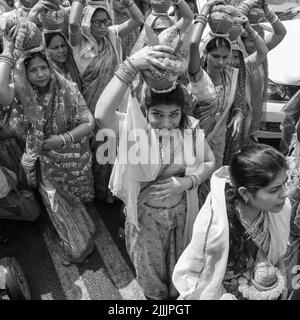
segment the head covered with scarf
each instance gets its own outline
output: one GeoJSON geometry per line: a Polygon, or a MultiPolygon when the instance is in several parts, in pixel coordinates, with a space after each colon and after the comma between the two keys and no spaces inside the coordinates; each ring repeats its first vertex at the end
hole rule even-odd
{"type": "MultiPolygon", "coordinates": [[[[13,74],[16,97],[23,107],[25,117],[30,121],[31,127],[27,136],[25,157],[28,156],[32,159],[39,159],[42,166],[56,188],[62,190],[65,197],[71,199],[74,204],[79,200],[88,200],[92,198],[91,157],[86,137],[81,142],[72,144],[73,149],[69,155],[73,155],[79,152],[80,156],[73,159],[76,164],[71,168],[64,167],[64,162],[65,156],[60,156],[59,153],[43,148],[44,141],[51,135],[56,135],[64,133],[73,129],[79,124],[81,108],[85,104],[83,99],[76,84],[67,80],[56,71],[42,41],[38,47],[34,46],[24,46],[13,70],[13,74]],[[37,57],[46,62],[49,69],[49,82],[43,87],[47,89],[42,101],[39,99],[37,91],[41,88],[33,85],[29,80],[28,73],[28,68],[31,61],[37,57]],[[75,171],[79,172],[82,179],[82,186],[74,186],[70,177],[75,171]]],[[[36,28],[34,34],[31,32],[31,42],[34,43],[34,38],[42,38],[40,31],[36,28]]],[[[68,154],[68,148],[63,153],[68,154]]]]}
{"type": "Polygon", "coordinates": [[[77,66],[81,59],[88,60],[88,64],[82,72],[81,70],[82,92],[84,97],[91,112],[94,113],[96,104],[103,90],[113,76],[116,68],[122,59],[122,51],[121,40],[117,35],[117,26],[111,26],[107,27],[107,32],[101,36],[103,45],[100,53],[99,50],[97,40],[92,34],[91,23],[93,15],[99,10],[104,10],[107,14],[110,20],[112,21],[111,7],[104,1],[96,1],[95,4],[85,6],[82,13],[81,30],[83,41],[81,41],[79,51],[79,62],[76,58],[77,66]]]}
{"type": "MultiPolygon", "coordinates": [[[[61,28],[54,29],[50,29],[44,28],[43,33],[44,38],[48,53],[50,49],[49,47],[53,38],[57,37],[58,36],[62,38],[67,48],[67,55],[66,60],[64,64],[67,71],[70,75],[71,79],[76,83],[80,91],[81,91],[81,81],[76,63],[75,62],[72,52],[72,49],[68,40],[61,28]]],[[[54,68],[58,70],[59,72],[58,67],[53,59],[52,60],[54,68]]]]}

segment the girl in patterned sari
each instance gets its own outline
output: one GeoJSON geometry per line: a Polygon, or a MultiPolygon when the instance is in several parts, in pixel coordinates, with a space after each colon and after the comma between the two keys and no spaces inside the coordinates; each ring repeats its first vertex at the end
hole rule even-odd
{"type": "Polygon", "coordinates": [[[217,0],[211,0],[203,6],[200,14],[197,19],[191,42],[191,46],[189,68],[189,74],[196,80],[201,79],[204,73],[209,76],[213,85],[215,93],[214,97],[208,101],[205,96],[206,88],[201,88],[195,87],[192,92],[196,97],[198,102],[193,111],[193,116],[199,120],[201,125],[205,132],[208,141],[216,158],[216,168],[220,168],[223,165],[226,139],[228,128],[232,127],[232,134],[227,139],[237,139],[239,135],[243,118],[243,114],[245,106],[245,83],[238,83],[238,69],[229,66],[231,55],[231,43],[226,35],[216,34],[210,33],[203,46],[203,54],[200,60],[199,46],[207,20],[207,16],[217,0]]]}
{"type": "MultiPolygon", "coordinates": [[[[38,47],[30,47],[30,41],[24,41],[23,50],[13,70],[14,86],[9,86],[9,76],[14,60],[11,49],[6,52],[1,81],[4,87],[3,96],[6,105],[10,105],[15,97],[23,107],[23,115],[30,123],[26,141],[26,151],[22,158],[22,164],[25,170],[30,185],[38,188],[49,215],[57,232],[64,250],[64,256],[66,263],[73,262],[78,263],[83,261],[92,251],[94,246],[92,236],[95,230],[94,225],[85,208],[84,203],[93,200],[92,158],[87,137],[94,127],[94,120],[81,95],[76,84],[67,80],[55,71],[49,58],[42,45],[38,47]]],[[[34,33],[33,37],[37,36],[39,32],[36,27],[32,26],[34,33]]]]}
{"type": "Polygon", "coordinates": [[[287,290],[291,283],[286,281],[291,274],[291,266],[285,264],[285,256],[289,240],[291,206],[287,197],[286,176],[287,164],[282,154],[270,146],[258,144],[253,146],[248,146],[233,157],[230,167],[224,166],[213,174],[211,182],[211,191],[194,224],[192,240],[180,258],[174,270],[173,281],[183,299],[245,299],[247,295],[245,289],[241,284],[249,280],[248,294],[249,286],[254,294],[251,299],[277,299],[280,293],[282,299],[287,299],[287,290]],[[276,283],[269,282],[265,287],[257,284],[267,274],[261,273],[261,277],[253,278],[255,270],[262,263],[277,267],[276,273],[281,281],[276,283]],[[260,292],[265,288],[265,294],[260,292]]]}
{"type": "Polygon", "coordinates": [[[135,96],[129,100],[126,115],[116,112],[119,101],[139,70],[146,72],[153,71],[157,66],[161,70],[171,70],[157,58],[167,57],[174,60],[174,49],[162,45],[153,47],[145,47],[128,58],[120,66],[114,77],[106,88],[99,100],[96,108],[95,117],[103,127],[113,130],[116,136],[120,141],[118,158],[115,163],[110,183],[111,188],[114,194],[124,201],[126,208],[126,216],[125,233],[127,249],[135,268],[138,280],[144,291],[145,296],[151,299],[173,299],[177,297],[177,292],[171,282],[171,274],[178,257],[189,241],[195,216],[198,212],[198,199],[196,190],[199,184],[211,175],[214,164],[214,158],[196,119],[185,115],[187,94],[181,85],[172,83],[170,88],[160,91],[148,87],[145,94],[145,103],[146,117],[142,114],[140,106],[135,96]],[[133,144],[140,143],[141,148],[147,148],[139,151],[142,156],[148,155],[143,161],[131,162],[130,153],[133,144]],[[185,144],[181,137],[185,132],[189,132],[190,144],[185,144]],[[182,153],[183,144],[190,151],[184,157],[182,153]],[[124,164],[120,158],[124,156],[129,157],[124,164]],[[127,139],[127,134],[133,135],[134,141],[127,139]],[[139,133],[145,133],[144,138],[141,142],[139,133]],[[124,128],[119,133],[119,124],[124,128]],[[128,147],[124,150],[124,139],[128,147]]]}

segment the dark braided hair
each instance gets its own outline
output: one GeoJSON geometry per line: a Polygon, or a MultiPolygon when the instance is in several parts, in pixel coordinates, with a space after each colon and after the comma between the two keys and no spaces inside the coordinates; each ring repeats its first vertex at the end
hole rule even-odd
{"type": "Polygon", "coordinates": [[[230,247],[229,254],[229,261],[234,262],[233,264],[236,272],[245,268],[250,258],[250,254],[247,249],[247,240],[245,235],[245,231],[237,215],[236,206],[238,201],[243,201],[243,199],[237,190],[241,187],[245,187],[253,195],[255,195],[259,189],[263,188],[270,184],[281,171],[287,169],[287,164],[283,155],[277,150],[270,146],[262,144],[256,144],[254,145],[245,147],[238,153],[233,156],[230,166],[229,171],[232,185],[227,184],[225,189],[226,195],[226,203],[229,226],[230,247]]]}

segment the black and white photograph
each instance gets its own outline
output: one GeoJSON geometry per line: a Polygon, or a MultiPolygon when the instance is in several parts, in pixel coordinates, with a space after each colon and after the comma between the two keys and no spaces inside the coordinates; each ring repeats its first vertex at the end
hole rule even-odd
{"type": "Polygon", "coordinates": [[[132,319],[139,318],[194,319],[204,300],[300,300],[300,0],[0,0],[0,300],[98,300],[102,319],[132,319]]]}

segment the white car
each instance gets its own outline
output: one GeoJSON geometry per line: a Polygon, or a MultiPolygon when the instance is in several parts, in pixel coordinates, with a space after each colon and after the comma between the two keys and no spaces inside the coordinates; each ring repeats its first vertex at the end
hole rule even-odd
{"type": "Polygon", "coordinates": [[[281,134],[280,125],[284,117],[282,109],[284,106],[300,88],[300,15],[300,0],[295,1],[289,0],[269,0],[269,3],[277,14],[287,30],[287,34],[281,43],[275,48],[268,53],[269,75],[269,81],[267,102],[264,107],[260,129],[258,138],[275,139],[281,138],[281,134]]]}

